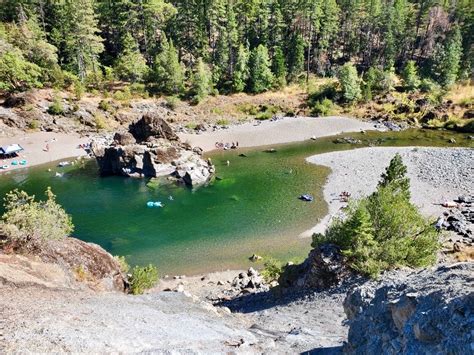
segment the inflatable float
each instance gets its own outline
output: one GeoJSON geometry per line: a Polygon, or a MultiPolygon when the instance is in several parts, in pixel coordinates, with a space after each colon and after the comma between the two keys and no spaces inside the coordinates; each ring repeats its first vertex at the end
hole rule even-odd
{"type": "Polygon", "coordinates": [[[163,207],[165,206],[161,203],[163,202],[158,201],[154,202],[155,201],[151,201],[147,202],[147,207],[151,208],[158,207],[163,207]]]}

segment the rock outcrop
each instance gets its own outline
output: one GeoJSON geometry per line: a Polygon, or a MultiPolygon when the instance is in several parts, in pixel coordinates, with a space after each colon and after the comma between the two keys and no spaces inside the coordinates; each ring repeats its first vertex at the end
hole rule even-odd
{"type": "Polygon", "coordinates": [[[97,291],[114,291],[125,292],[128,286],[127,276],[123,274],[118,261],[110,254],[98,245],[84,242],[75,238],[69,237],[60,240],[47,242],[42,246],[24,255],[16,254],[10,249],[4,250],[0,249],[0,284],[11,285],[33,285],[54,288],[89,289],[97,291]]]}
{"type": "Polygon", "coordinates": [[[349,292],[344,302],[344,309],[350,324],[348,341],[344,348],[346,354],[373,354],[377,353],[392,354],[467,354],[472,353],[474,341],[474,262],[454,264],[449,266],[441,266],[434,270],[426,270],[419,272],[406,273],[399,271],[384,275],[381,282],[369,282],[356,288],[349,292]]]}
{"type": "Polygon", "coordinates": [[[312,250],[304,262],[298,265],[290,265],[286,266],[285,271],[281,276],[278,283],[283,287],[292,287],[307,288],[319,290],[324,290],[340,284],[352,274],[344,259],[338,247],[332,244],[324,244],[312,250]]]}
{"type": "Polygon", "coordinates": [[[114,137],[113,142],[108,145],[93,141],[92,150],[98,162],[101,175],[116,175],[134,177],[153,177],[168,176],[189,186],[201,185],[207,183],[213,176],[215,169],[211,162],[203,159],[201,155],[202,151],[180,141],[178,137],[166,121],[156,115],[147,113],[143,115],[141,119],[131,124],[128,132],[117,132],[114,137]]]}

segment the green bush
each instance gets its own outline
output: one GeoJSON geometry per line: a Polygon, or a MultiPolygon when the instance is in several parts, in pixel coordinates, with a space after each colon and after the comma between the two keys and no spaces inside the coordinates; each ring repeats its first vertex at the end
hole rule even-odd
{"type": "Polygon", "coordinates": [[[315,115],[320,116],[325,116],[329,115],[333,107],[333,102],[329,99],[326,98],[321,101],[317,101],[313,107],[311,112],[315,115]]]}
{"type": "Polygon", "coordinates": [[[229,124],[229,120],[227,119],[222,118],[222,119],[217,120],[216,123],[217,125],[224,126],[228,126],[229,124]]]}
{"type": "Polygon", "coordinates": [[[309,95],[308,102],[308,103],[310,107],[314,107],[315,106],[317,102],[321,102],[325,99],[328,99],[332,101],[335,101],[337,97],[337,91],[336,84],[334,83],[329,83],[331,84],[326,84],[321,86],[315,91],[309,95]]]}
{"type": "Polygon", "coordinates": [[[179,97],[175,96],[168,96],[170,97],[166,97],[166,106],[170,109],[174,111],[178,106],[180,102],[180,101],[179,97]]]}
{"type": "Polygon", "coordinates": [[[37,130],[40,126],[40,122],[38,120],[34,119],[31,122],[30,120],[28,127],[32,130],[37,130]]]}
{"type": "Polygon", "coordinates": [[[340,247],[342,252],[347,258],[349,266],[360,273],[373,277],[378,276],[381,271],[401,266],[418,267],[427,266],[436,262],[436,255],[439,245],[435,229],[426,219],[421,216],[416,207],[410,202],[408,193],[409,183],[405,176],[406,168],[398,157],[395,157],[383,175],[375,193],[358,201],[351,202],[344,218],[335,219],[324,235],[320,234],[313,235],[313,247],[326,243],[331,243],[340,247]]]}
{"type": "Polygon", "coordinates": [[[59,98],[55,97],[57,98],[54,98],[53,102],[48,108],[47,112],[52,115],[60,115],[64,114],[65,110],[59,98]]]}
{"type": "Polygon", "coordinates": [[[104,111],[108,112],[112,111],[112,109],[111,102],[107,100],[101,100],[99,103],[98,108],[104,111]]]}
{"type": "Polygon", "coordinates": [[[261,274],[264,279],[267,283],[269,283],[273,281],[278,280],[284,268],[281,262],[273,258],[268,258],[264,263],[264,268],[261,272],[261,274]]]}
{"type": "Polygon", "coordinates": [[[130,284],[130,292],[135,295],[139,294],[143,294],[145,290],[152,288],[158,280],[158,270],[154,265],[150,264],[144,267],[135,266],[132,270],[131,276],[129,280],[130,284]]]}
{"type": "Polygon", "coordinates": [[[114,256],[114,259],[119,263],[121,272],[125,274],[126,274],[129,272],[130,268],[130,266],[126,260],[127,259],[123,256],[114,256]]]}
{"type": "Polygon", "coordinates": [[[33,249],[41,246],[49,240],[59,240],[71,234],[74,228],[71,218],[56,201],[55,196],[49,188],[46,190],[47,201],[35,201],[35,196],[30,196],[24,191],[15,190],[10,192],[5,195],[4,202],[5,212],[0,223],[3,229],[8,231],[7,236],[8,241],[20,248],[33,249]]]}
{"type": "Polygon", "coordinates": [[[108,128],[107,120],[106,119],[102,114],[98,113],[97,112],[94,116],[94,122],[97,129],[97,130],[106,129],[108,128]]]}

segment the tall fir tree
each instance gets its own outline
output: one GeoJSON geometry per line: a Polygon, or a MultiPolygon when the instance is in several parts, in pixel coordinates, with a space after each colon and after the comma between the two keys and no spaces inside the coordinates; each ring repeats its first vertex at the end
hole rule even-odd
{"type": "Polygon", "coordinates": [[[249,65],[250,70],[249,71],[250,75],[249,82],[249,88],[252,93],[260,93],[270,89],[273,83],[273,75],[271,71],[271,65],[269,57],[268,50],[265,46],[260,45],[252,51],[250,58],[249,65]]]}
{"type": "Polygon", "coordinates": [[[191,93],[195,102],[198,103],[207,97],[212,91],[212,75],[208,65],[203,62],[202,58],[198,58],[195,67],[194,71],[191,78],[191,93]]]}
{"type": "Polygon", "coordinates": [[[148,67],[145,59],[139,50],[138,45],[135,40],[130,34],[126,34],[122,46],[122,50],[116,61],[114,69],[115,69],[115,74],[122,80],[133,82],[140,82],[144,80],[148,72],[148,67]]]}
{"type": "Polygon", "coordinates": [[[288,78],[291,83],[297,80],[299,75],[304,71],[305,56],[304,47],[304,41],[301,35],[298,34],[294,34],[291,39],[289,47],[288,56],[288,78]]]}
{"type": "Polygon", "coordinates": [[[155,83],[160,91],[170,94],[181,94],[184,88],[184,69],[178,58],[178,53],[174,45],[172,40],[168,41],[166,37],[163,37],[161,44],[161,52],[155,57],[154,77],[155,83]]]}
{"type": "Polygon", "coordinates": [[[237,54],[236,62],[232,78],[232,90],[235,92],[240,92],[244,91],[247,85],[247,81],[249,77],[249,62],[250,54],[248,48],[242,44],[240,44],[237,54]]]}
{"type": "Polygon", "coordinates": [[[277,88],[283,88],[286,84],[286,80],[287,72],[284,54],[281,47],[278,46],[274,48],[274,52],[272,62],[272,70],[275,80],[273,85],[277,88]]]}
{"type": "Polygon", "coordinates": [[[439,46],[434,58],[433,74],[436,79],[442,86],[447,87],[451,86],[456,80],[458,76],[460,67],[462,52],[462,45],[459,27],[456,26],[448,35],[443,46],[439,46]]]}

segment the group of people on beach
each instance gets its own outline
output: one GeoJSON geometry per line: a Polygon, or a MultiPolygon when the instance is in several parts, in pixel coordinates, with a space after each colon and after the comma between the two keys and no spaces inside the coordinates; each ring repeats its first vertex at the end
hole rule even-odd
{"type": "Polygon", "coordinates": [[[216,148],[219,149],[227,150],[230,149],[236,149],[239,147],[239,143],[237,142],[226,143],[220,142],[216,142],[215,145],[216,148]]]}

